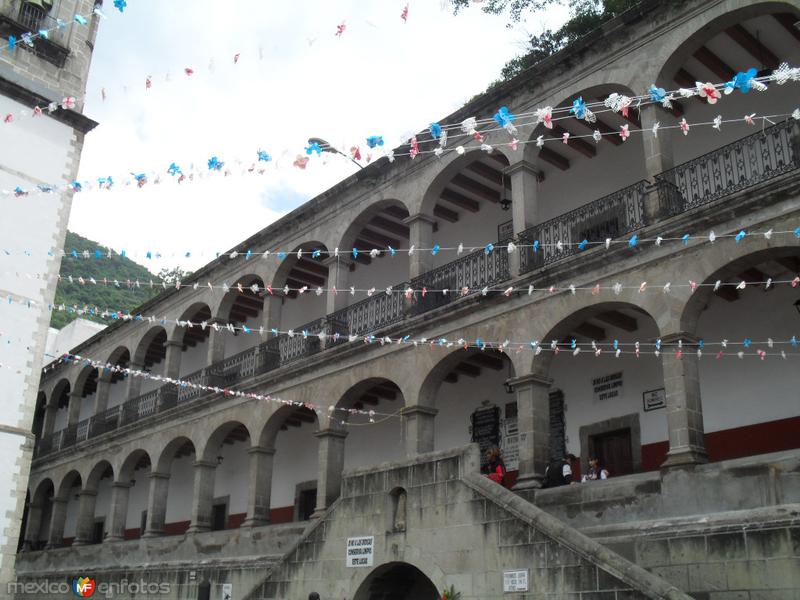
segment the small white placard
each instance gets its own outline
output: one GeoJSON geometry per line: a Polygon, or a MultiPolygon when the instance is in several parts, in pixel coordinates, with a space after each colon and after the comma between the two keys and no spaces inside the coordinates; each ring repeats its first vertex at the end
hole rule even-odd
{"type": "Polygon", "coordinates": [[[503,571],[503,590],[505,593],[512,592],[525,592],[529,591],[529,573],[528,569],[523,569],[519,570],[503,571]]]}
{"type": "Polygon", "coordinates": [[[346,567],[369,567],[373,566],[374,550],[374,536],[362,536],[362,537],[347,538],[346,559],[346,567]]]}
{"type": "Polygon", "coordinates": [[[222,589],[221,600],[233,600],[233,588],[232,583],[222,583],[222,589]]]}

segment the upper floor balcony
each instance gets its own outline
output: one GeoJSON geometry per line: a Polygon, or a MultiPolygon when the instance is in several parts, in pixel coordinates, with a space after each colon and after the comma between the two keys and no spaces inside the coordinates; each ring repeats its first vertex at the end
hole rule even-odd
{"type": "MultiPolygon", "coordinates": [[[[626,112],[598,111],[596,124],[569,118],[550,129],[536,123],[520,129],[521,150],[513,152],[501,144],[508,139],[504,131],[489,134],[495,150],[489,154],[476,147],[450,159],[430,158],[423,166],[430,175],[406,175],[403,182],[381,192],[328,222],[308,225],[304,236],[280,247],[291,251],[283,261],[239,261],[212,275],[214,283],[233,282],[223,296],[189,288],[178,293],[182,301],[149,305],[142,313],[163,315],[168,305],[178,326],[137,320],[105,334],[117,341],[102,356],[88,347],[81,353],[112,366],[128,367],[213,388],[231,387],[285,369],[307,357],[332,351],[364,336],[392,335],[424,319],[447,315],[446,306],[501,294],[504,287],[543,281],[579,253],[604,252],[602,245],[580,249],[579,242],[627,239],[638,231],[701,215],[713,222],[713,211],[735,193],[796,174],[800,161],[800,136],[796,122],[785,117],[797,108],[795,87],[772,85],[767,92],[726,95],[717,106],[698,98],[677,99],[669,109],[649,104],[626,112]],[[710,127],[717,113],[731,120],[756,113],[756,127],[739,122],[710,127]],[[597,143],[580,135],[615,132],[627,124],[633,132],[627,142],[617,135],[604,135],[597,143]],[[672,128],[684,118],[694,126],[688,136],[672,128]],[[519,246],[513,254],[504,249],[509,239],[519,246]],[[558,142],[535,144],[540,134],[558,142]],[[430,252],[433,246],[466,250],[430,252]],[[511,211],[501,209],[505,198],[511,198],[511,211]],[[573,137],[566,145],[558,141],[566,132],[573,137]],[[392,249],[425,248],[413,254],[392,249]],[[662,126],[657,136],[651,133],[656,122],[662,126]],[[488,241],[499,247],[487,253],[488,241]],[[351,294],[350,289],[372,291],[351,294]]],[[[37,456],[41,458],[91,439],[144,425],[159,414],[184,408],[214,393],[200,388],[165,386],[161,382],[81,365],[72,377],[53,371],[39,399],[34,430],[38,434],[37,456]]],[[[723,14],[700,32],[678,42],[666,61],[654,73],[630,74],[619,84],[580,80],[566,86],[560,97],[537,99],[536,105],[568,106],[579,96],[587,101],[646,88],[638,78],[647,78],[666,88],[727,79],[755,64],[765,73],[777,66],[777,58],[800,64],[800,45],[783,12],[757,14],[750,9],[723,14]]]]}
{"type": "Polygon", "coordinates": [[[70,53],[69,44],[72,32],[74,12],[69,14],[70,2],[59,0],[1,0],[0,5],[0,34],[4,37],[15,36],[20,48],[25,48],[58,67],[63,67],[70,53]],[[34,34],[34,38],[29,43],[23,38],[27,34],[34,34]],[[40,34],[44,30],[46,35],[40,34]]]}

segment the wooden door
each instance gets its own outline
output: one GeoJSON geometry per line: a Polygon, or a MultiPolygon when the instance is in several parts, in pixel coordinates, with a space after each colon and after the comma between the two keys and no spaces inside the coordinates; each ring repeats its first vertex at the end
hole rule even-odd
{"type": "Polygon", "coordinates": [[[594,453],[600,461],[600,465],[607,470],[612,477],[624,475],[633,473],[633,466],[630,428],[620,430],[598,435],[593,437],[594,453]]]}

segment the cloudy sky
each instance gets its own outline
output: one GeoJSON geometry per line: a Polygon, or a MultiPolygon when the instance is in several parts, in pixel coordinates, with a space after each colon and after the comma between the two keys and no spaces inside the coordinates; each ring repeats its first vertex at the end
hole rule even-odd
{"type": "Polygon", "coordinates": [[[130,0],[123,16],[107,4],[108,19],[101,24],[88,84],[85,113],[101,125],[87,136],[81,164],[80,179],[151,171],[164,172],[170,164],[203,166],[213,154],[231,166],[232,175],[177,185],[165,174],[161,185],[148,184],[141,190],[131,186],[76,194],[69,229],[131,256],[152,270],[178,265],[193,270],[353,172],[355,166],[331,154],[313,161],[305,172],[290,165],[312,135],[347,149],[370,135],[383,135],[389,148],[397,145],[403,132],[417,131],[454,110],[497,78],[504,63],[520,52],[528,35],[559,24],[567,12],[557,8],[510,29],[504,18],[485,15],[475,5],[455,18],[445,0],[411,0],[406,24],[399,18],[407,1],[307,0],[303,2],[180,0],[130,0]],[[264,175],[240,175],[255,159],[258,148],[276,157],[264,175]],[[144,259],[147,249],[164,255],[160,262],[144,259]],[[347,25],[342,37],[336,37],[337,24],[347,25]]]}

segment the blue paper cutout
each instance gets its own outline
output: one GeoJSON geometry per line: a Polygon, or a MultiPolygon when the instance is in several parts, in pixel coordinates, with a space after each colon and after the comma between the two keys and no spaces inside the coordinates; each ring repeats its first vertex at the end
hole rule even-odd
{"type": "Polygon", "coordinates": [[[366,138],[366,141],[369,148],[374,148],[378,146],[384,146],[384,141],[382,136],[376,135],[378,136],[371,136],[366,138]]]}
{"type": "Polygon", "coordinates": [[[442,127],[437,123],[431,123],[429,127],[430,132],[432,137],[436,139],[440,138],[442,134],[442,127]]]}
{"type": "Polygon", "coordinates": [[[575,114],[576,118],[584,118],[585,114],[585,104],[581,96],[577,98],[577,99],[573,101],[572,107],[570,110],[571,113],[575,114]]]}

